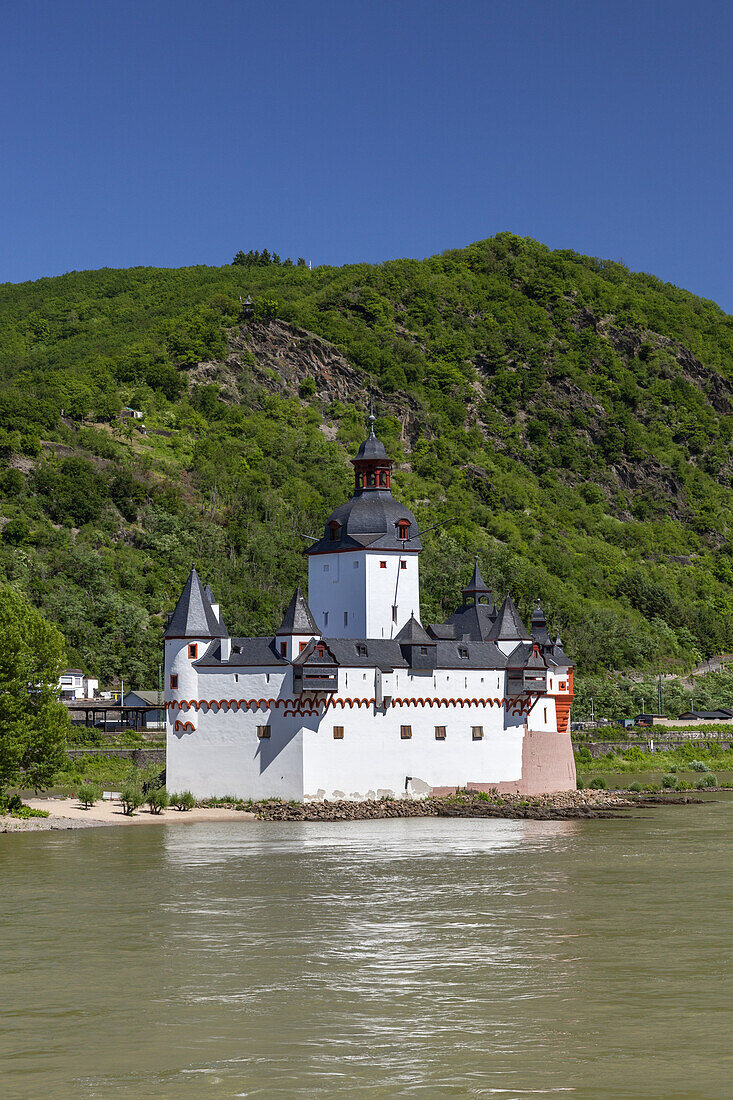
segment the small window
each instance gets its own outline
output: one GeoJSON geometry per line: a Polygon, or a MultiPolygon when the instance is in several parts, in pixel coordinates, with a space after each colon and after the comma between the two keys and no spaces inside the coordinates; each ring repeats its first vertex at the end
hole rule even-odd
{"type": "Polygon", "coordinates": [[[476,741],[483,739],[483,726],[473,726],[472,729],[472,740],[476,741]]]}
{"type": "Polygon", "coordinates": [[[353,563],[353,567],[354,569],[358,569],[359,568],[359,564],[358,560],[355,560],[353,563]]]}
{"type": "Polygon", "coordinates": [[[188,649],[188,655],[189,659],[197,659],[197,648],[198,650],[197,644],[189,644],[188,649]]]}
{"type": "Polygon", "coordinates": [[[258,725],[257,728],[257,735],[259,739],[270,739],[271,735],[271,725],[258,725]]]}
{"type": "Polygon", "coordinates": [[[392,605],[392,621],[396,623],[397,619],[398,609],[396,605],[392,605]]]}
{"type": "Polygon", "coordinates": [[[356,652],[358,656],[363,657],[367,657],[367,646],[363,644],[357,643],[356,646],[356,652]]]}
{"type": "Polygon", "coordinates": [[[446,740],[446,726],[435,726],[435,740],[446,740]]]}
{"type": "Polygon", "coordinates": [[[239,675],[237,674],[235,674],[234,677],[235,682],[238,682],[239,680],[239,675]]]}
{"type": "Polygon", "coordinates": [[[407,563],[405,560],[401,560],[400,564],[400,568],[404,570],[407,568],[407,563]]]}
{"type": "Polygon", "coordinates": [[[343,616],[343,622],[344,626],[348,626],[348,611],[344,611],[343,616]]]}
{"type": "Polygon", "coordinates": [[[398,530],[398,538],[402,540],[408,540],[410,527],[411,526],[410,521],[406,519],[398,520],[396,525],[398,530]]]}
{"type": "Polygon", "coordinates": [[[458,650],[458,656],[462,659],[468,659],[469,654],[467,648],[459,645],[458,650]]]}
{"type": "Polygon", "coordinates": [[[401,725],[401,739],[412,739],[412,729],[410,725],[401,725]]]}
{"type": "Polygon", "coordinates": [[[387,567],[387,562],[383,560],[380,560],[380,569],[386,569],[387,567]]]}
{"type": "Polygon", "coordinates": [[[324,626],[328,626],[329,614],[327,610],[325,613],[324,611],[324,626]]]}
{"type": "Polygon", "coordinates": [[[332,521],[328,523],[329,531],[329,537],[330,541],[338,541],[340,534],[341,525],[337,521],[332,521]]]}
{"type": "Polygon", "coordinates": [[[344,726],[333,726],[333,739],[344,739],[344,726]]]}
{"type": "Polygon", "coordinates": [[[306,648],[308,644],[309,643],[301,641],[299,644],[299,653],[302,653],[306,648]]]}
{"type": "Polygon", "coordinates": [[[178,674],[170,674],[170,688],[174,690],[178,688],[178,674]]]}
{"type": "Polygon", "coordinates": [[[547,724],[547,709],[545,706],[544,711],[544,723],[547,724]]]}
{"type": "Polygon", "coordinates": [[[564,691],[567,689],[566,686],[566,682],[564,681],[560,681],[558,687],[559,685],[559,690],[564,691]]]}
{"type": "Polygon", "coordinates": [[[428,647],[424,646],[420,647],[420,654],[423,655],[427,655],[428,653],[428,647]]]}
{"type": "Polygon", "coordinates": [[[287,650],[287,643],[285,642],[280,642],[280,653],[282,657],[286,656],[287,650]]]}
{"type": "Polygon", "coordinates": [[[323,567],[323,572],[325,573],[329,572],[330,567],[329,564],[324,564],[323,567]]]}

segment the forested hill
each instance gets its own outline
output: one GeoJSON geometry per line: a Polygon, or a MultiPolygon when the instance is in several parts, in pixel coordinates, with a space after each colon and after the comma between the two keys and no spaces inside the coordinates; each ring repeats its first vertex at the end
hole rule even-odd
{"type": "Polygon", "coordinates": [[[378,432],[396,461],[394,492],[415,511],[422,526],[451,520],[426,535],[422,563],[423,619],[435,622],[453,609],[476,552],[499,596],[509,585],[525,615],[538,595],[581,669],[683,667],[710,653],[733,649],[733,573],[729,540],[733,517],[733,320],[714,304],[622,266],[504,234],[427,260],[313,269],[251,253],[222,268],[101,270],[0,287],[1,524],[0,569],[67,634],[69,661],[108,679],[118,674],[138,686],[155,685],[163,617],[171,608],[192,560],[210,578],[233,633],[264,633],[275,626],[296,582],[306,577],[302,534],[318,533],[328,512],[351,491],[350,457],[364,433],[369,394],[374,396],[378,432]],[[143,411],[146,433],[118,416],[125,405],[143,411]],[[255,316],[241,306],[251,295],[255,316]]]}

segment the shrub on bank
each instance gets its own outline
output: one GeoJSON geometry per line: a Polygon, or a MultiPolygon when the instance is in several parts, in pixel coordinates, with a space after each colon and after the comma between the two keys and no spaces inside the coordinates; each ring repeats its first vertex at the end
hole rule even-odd
{"type": "Polygon", "coordinates": [[[45,818],[49,817],[49,812],[44,810],[33,808],[24,804],[19,795],[15,794],[7,798],[0,797],[0,815],[8,815],[14,818],[22,819],[39,818],[45,818]]]}
{"type": "Polygon", "coordinates": [[[80,801],[85,809],[90,808],[97,801],[101,798],[101,790],[97,785],[90,783],[85,783],[78,788],[77,793],[78,800],[80,801]]]}
{"type": "Polygon", "coordinates": [[[188,811],[194,808],[196,801],[194,797],[190,791],[183,791],[185,792],[173,793],[170,797],[170,802],[174,807],[180,811],[188,811]]]}
{"type": "Polygon", "coordinates": [[[123,809],[123,813],[128,816],[132,816],[135,810],[139,808],[144,802],[144,796],[142,791],[137,785],[127,783],[123,786],[120,793],[120,799],[123,809]]]}
{"type": "Polygon", "coordinates": [[[675,774],[669,773],[662,776],[661,780],[661,784],[662,788],[670,789],[675,787],[677,782],[677,778],[675,774]]]}
{"type": "Polygon", "coordinates": [[[635,781],[629,785],[628,790],[636,793],[641,791],[642,787],[640,783],[635,781]]]}
{"type": "Polygon", "coordinates": [[[147,804],[152,814],[159,814],[170,805],[170,796],[165,788],[160,787],[150,790],[146,797],[147,804]]]}
{"type": "Polygon", "coordinates": [[[707,763],[702,760],[697,759],[690,761],[689,766],[691,770],[702,773],[709,772],[710,769],[707,763]]]}
{"type": "Polygon", "coordinates": [[[701,788],[714,787],[718,785],[716,775],[710,771],[709,771],[701,776],[698,786],[701,788]]]}
{"type": "Polygon", "coordinates": [[[607,783],[605,779],[601,776],[595,776],[588,782],[588,786],[590,789],[605,790],[607,789],[607,783]]]}

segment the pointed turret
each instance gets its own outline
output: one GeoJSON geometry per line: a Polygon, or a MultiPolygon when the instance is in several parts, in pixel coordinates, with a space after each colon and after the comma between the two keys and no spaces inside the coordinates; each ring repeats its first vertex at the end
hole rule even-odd
{"type": "Polygon", "coordinates": [[[530,629],[533,642],[543,647],[551,646],[551,640],[547,628],[546,618],[544,612],[538,599],[531,616],[531,622],[530,629]]]}
{"type": "Polygon", "coordinates": [[[292,661],[299,653],[303,651],[311,640],[322,637],[301,589],[298,585],[284,614],[282,622],[275,635],[277,651],[279,655],[292,661]]]}
{"type": "Polygon", "coordinates": [[[505,599],[499,611],[495,622],[489,634],[489,640],[495,641],[503,652],[510,654],[520,641],[530,641],[530,636],[523,624],[509,592],[507,592],[505,599]]]}
{"type": "Polygon", "coordinates": [[[298,585],[285,612],[281,625],[276,632],[276,636],[287,635],[299,635],[320,636],[320,632],[311,613],[306,600],[299,585],[298,585]]]}
{"type": "Polygon", "coordinates": [[[171,616],[164,634],[164,638],[194,638],[203,640],[228,637],[225,626],[215,613],[194,565],[193,565],[181,595],[171,616]]]}
{"type": "Polygon", "coordinates": [[[397,634],[395,639],[400,645],[403,656],[408,661],[411,668],[426,669],[436,668],[437,648],[436,643],[412,614],[409,619],[397,634]]]}

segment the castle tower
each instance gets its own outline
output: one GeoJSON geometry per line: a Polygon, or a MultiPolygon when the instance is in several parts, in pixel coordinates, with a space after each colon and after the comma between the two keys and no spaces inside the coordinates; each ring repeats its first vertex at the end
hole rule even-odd
{"type": "Polygon", "coordinates": [[[222,655],[227,660],[230,650],[231,640],[218,612],[218,605],[213,602],[213,593],[207,594],[194,565],[191,571],[164,633],[165,653],[165,702],[198,697],[198,677],[193,664],[203,656],[212,639],[221,639],[222,655]]]}
{"type": "Polygon", "coordinates": [[[415,516],[393,497],[391,491],[391,460],[374,433],[372,414],[370,432],[354,459],[355,485],[352,497],[329,516],[321,539],[306,550],[309,560],[309,605],[319,629],[325,637],[335,637],[393,639],[413,615],[420,620],[418,555],[421,547],[415,516]]]}

